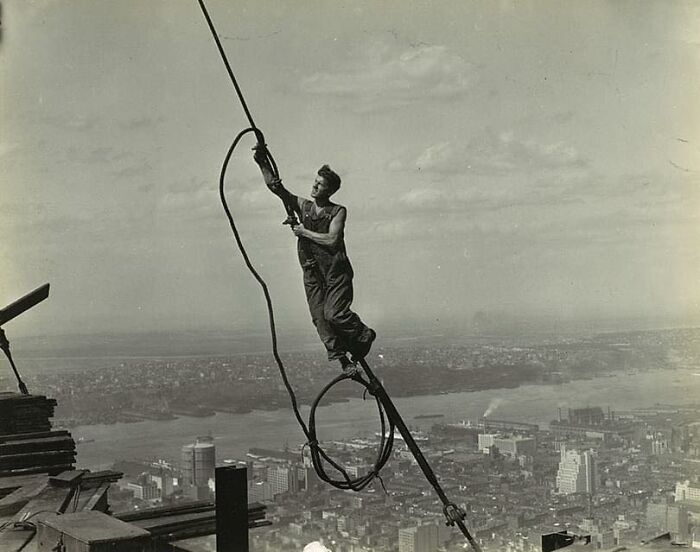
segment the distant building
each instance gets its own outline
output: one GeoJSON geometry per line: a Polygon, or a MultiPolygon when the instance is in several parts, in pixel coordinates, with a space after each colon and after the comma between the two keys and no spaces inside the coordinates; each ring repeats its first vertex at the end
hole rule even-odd
{"type": "Polygon", "coordinates": [[[689,518],[687,508],[682,505],[669,505],[665,503],[648,503],[646,511],[646,522],[645,527],[647,530],[659,532],[669,532],[673,540],[678,541],[686,541],[689,535],[689,518]]]}
{"type": "Polygon", "coordinates": [[[608,442],[617,438],[630,439],[637,433],[636,425],[620,420],[609,409],[607,418],[601,407],[588,407],[569,410],[567,419],[562,419],[560,414],[559,418],[550,422],[550,429],[556,439],[561,438],[568,439],[574,437],[583,437],[602,440],[608,442]]]}
{"type": "Polygon", "coordinates": [[[399,552],[437,552],[439,544],[438,539],[438,526],[431,524],[426,524],[403,528],[400,528],[398,532],[399,548],[399,552]]]}
{"type": "Polygon", "coordinates": [[[676,484],[674,496],[676,501],[683,501],[696,502],[700,503],[700,486],[693,484],[688,480],[681,482],[677,482],[676,484]]]}
{"type": "Polygon", "coordinates": [[[269,501],[273,500],[274,496],[272,492],[272,487],[270,483],[266,481],[248,481],[248,500],[251,502],[256,502],[269,501]]]}
{"type": "Polygon", "coordinates": [[[283,465],[268,466],[267,473],[267,481],[270,485],[273,496],[288,492],[298,492],[300,487],[297,466],[283,465]]]}
{"type": "Polygon", "coordinates": [[[323,486],[323,482],[318,476],[314,468],[313,467],[297,466],[297,472],[299,480],[300,490],[307,491],[312,491],[320,488],[323,486]]]}
{"type": "Polygon", "coordinates": [[[157,500],[161,498],[161,492],[156,483],[152,481],[151,476],[147,473],[143,473],[137,478],[136,482],[126,482],[126,489],[132,491],[135,498],[143,500],[157,500]]]}
{"type": "Polygon", "coordinates": [[[670,452],[670,446],[668,440],[662,439],[652,439],[650,445],[651,449],[650,451],[652,455],[661,455],[666,454],[670,452]]]}
{"type": "Polygon", "coordinates": [[[616,544],[613,530],[602,530],[604,531],[597,532],[591,535],[592,542],[596,544],[597,548],[607,549],[612,548],[616,544]]]}
{"type": "Polygon", "coordinates": [[[155,483],[160,491],[162,497],[166,497],[172,495],[174,491],[174,479],[171,474],[163,470],[158,474],[151,474],[151,481],[155,483]]]}
{"type": "Polygon", "coordinates": [[[199,500],[208,498],[210,493],[209,486],[209,480],[214,478],[216,463],[216,452],[214,443],[212,437],[198,437],[195,443],[183,446],[181,452],[181,486],[187,495],[194,499],[199,500]]]}
{"type": "Polygon", "coordinates": [[[373,466],[366,464],[352,464],[344,467],[348,475],[353,478],[359,478],[364,476],[372,470],[373,466]]]}
{"type": "Polygon", "coordinates": [[[569,423],[573,425],[594,427],[603,425],[605,421],[605,415],[603,409],[600,407],[585,407],[587,408],[569,409],[568,416],[569,423]]]}
{"type": "Polygon", "coordinates": [[[512,436],[503,436],[499,434],[480,434],[478,437],[478,447],[481,452],[488,453],[492,447],[496,447],[499,452],[512,458],[516,458],[520,456],[534,456],[536,452],[537,443],[535,438],[530,437],[512,436]]]}
{"type": "Polygon", "coordinates": [[[595,456],[593,451],[589,450],[581,452],[574,449],[568,449],[562,444],[560,451],[561,456],[558,471],[556,477],[556,493],[566,495],[576,493],[586,493],[592,495],[596,494],[597,486],[597,473],[595,456]]]}
{"type": "Polygon", "coordinates": [[[482,452],[488,452],[490,448],[494,445],[495,437],[496,439],[496,434],[488,434],[484,433],[478,435],[478,450],[482,452]]]}

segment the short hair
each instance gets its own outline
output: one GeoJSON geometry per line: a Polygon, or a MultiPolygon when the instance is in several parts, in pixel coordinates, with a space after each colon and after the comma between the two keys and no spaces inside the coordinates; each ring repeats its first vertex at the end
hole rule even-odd
{"type": "Polygon", "coordinates": [[[335,193],[340,187],[341,183],[341,179],[338,174],[331,169],[329,165],[325,164],[319,169],[317,174],[322,177],[325,181],[332,189],[332,193],[335,193]]]}

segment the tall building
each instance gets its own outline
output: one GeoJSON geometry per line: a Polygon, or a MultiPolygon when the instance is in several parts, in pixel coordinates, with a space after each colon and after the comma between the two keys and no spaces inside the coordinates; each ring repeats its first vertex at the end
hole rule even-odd
{"type": "Polygon", "coordinates": [[[426,524],[403,528],[400,528],[398,533],[399,547],[399,552],[437,552],[438,546],[438,527],[433,524],[426,524]]]}
{"type": "Polygon", "coordinates": [[[248,481],[248,500],[252,502],[259,501],[271,501],[274,497],[270,483],[266,481],[248,481]]]}
{"type": "Polygon", "coordinates": [[[170,496],[174,491],[174,487],[173,478],[171,474],[164,470],[160,470],[159,474],[152,474],[151,479],[157,486],[161,493],[161,496],[164,497],[170,496]]]}
{"type": "Polygon", "coordinates": [[[688,511],[686,507],[682,505],[669,505],[665,503],[648,503],[646,511],[646,522],[645,526],[649,530],[657,532],[669,532],[673,540],[680,541],[685,541],[689,535],[689,522],[688,511]]]}
{"type": "Polygon", "coordinates": [[[197,500],[205,499],[209,497],[209,480],[214,478],[216,462],[216,454],[214,442],[212,437],[198,437],[195,443],[183,446],[181,452],[181,480],[180,484],[183,488],[188,496],[197,500]]]}
{"type": "Polygon", "coordinates": [[[488,452],[490,448],[494,445],[494,442],[497,436],[496,434],[490,434],[484,433],[478,435],[478,450],[481,452],[488,452]]]}
{"type": "Polygon", "coordinates": [[[148,473],[144,472],[137,477],[135,482],[126,482],[125,488],[133,493],[135,498],[143,500],[157,500],[163,497],[156,483],[152,480],[152,476],[148,473]]]}
{"type": "Polygon", "coordinates": [[[299,483],[298,472],[296,466],[284,465],[276,466],[269,466],[267,472],[267,480],[271,486],[272,494],[275,495],[281,494],[287,492],[295,492],[299,491],[299,483]]]}
{"type": "Polygon", "coordinates": [[[157,500],[161,498],[161,493],[155,482],[149,481],[150,482],[138,483],[127,483],[126,488],[131,491],[132,491],[135,498],[143,500],[157,500]]]}
{"type": "Polygon", "coordinates": [[[682,482],[677,482],[674,495],[677,502],[683,501],[700,502],[700,485],[696,484],[692,484],[689,480],[682,482]]]}
{"type": "Polygon", "coordinates": [[[590,450],[580,452],[574,449],[567,449],[563,443],[560,450],[561,456],[559,466],[556,478],[556,488],[558,494],[586,493],[592,495],[596,494],[597,484],[597,474],[595,457],[595,453],[590,450]]]}

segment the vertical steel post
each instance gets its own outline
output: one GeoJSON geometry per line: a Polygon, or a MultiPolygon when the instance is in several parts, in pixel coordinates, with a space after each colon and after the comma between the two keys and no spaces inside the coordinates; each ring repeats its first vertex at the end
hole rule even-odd
{"type": "Polygon", "coordinates": [[[247,477],[247,468],[235,466],[216,467],[215,474],[216,512],[216,552],[249,552],[248,516],[247,477]]]}

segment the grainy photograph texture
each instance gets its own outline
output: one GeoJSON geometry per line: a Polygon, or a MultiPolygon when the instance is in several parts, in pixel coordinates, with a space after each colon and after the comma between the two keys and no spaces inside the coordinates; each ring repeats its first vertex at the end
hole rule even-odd
{"type": "Polygon", "coordinates": [[[510,1],[120,0],[3,0],[0,4],[0,446],[0,552],[127,550],[149,552],[409,552],[599,550],[672,550],[700,547],[700,70],[700,4],[692,1],[510,1]]]}

